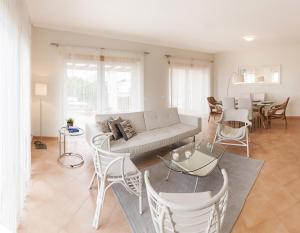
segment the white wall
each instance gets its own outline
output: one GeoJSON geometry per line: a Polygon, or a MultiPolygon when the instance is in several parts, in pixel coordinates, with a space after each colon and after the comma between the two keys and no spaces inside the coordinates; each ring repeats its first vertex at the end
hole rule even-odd
{"type": "MultiPolygon", "coordinates": [[[[43,107],[43,124],[42,128],[44,136],[57,136],[57,131],[60,126],[60,112],[61,108],[60,97],[60,88],[59,84],[62,77],[59,70],[61,59],[57,49],[48,43],[55,42],[70,45],[74,45],[94,47],[100,47],[124,50],[137,51],[146,51],[151,53],[145,57],[145,66],[144,85],[145,101],[144,105],[146,110],[154,109],[168,106],[168,69],[165,54],[190,58],[191,57],[196,58],[213,60],[213,55],[210,54],[183,50],[150,45],[133,42],[112,39],[67,32],[51,30],[33,27],[32,34],[32,64],[33,82],[44,82],[48,84],[48,96],[44,98],[43,107]]],[[[32,131],[33,135],[39,135],[39,110],[38,99],[32,95],[32,131]]]]}
{"type": "Polygon", "coordinates": [[[219,98],[226,96],[226,92],[228,79],[234,71],[238,71],[238,67],[246,65],[252,66],[281,65],[281,85],[230,85],[229,96],[238,97],[240,93],[257,92],[263,92],[267,93],[267,99],[274,100],[280,102],[290,96],[291,98],[288,108],[288,115],[296,116],[300,116],[300,67],[299,63],[300,59],[300,45],[290,45],[284,46],[259,48],[248,50],[215,54],[214,59],[214,93],[219,98]]]}

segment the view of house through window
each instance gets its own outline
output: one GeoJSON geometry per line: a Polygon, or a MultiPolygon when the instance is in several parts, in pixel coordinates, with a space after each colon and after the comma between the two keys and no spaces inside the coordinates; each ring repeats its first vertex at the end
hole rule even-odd
{"type": "Polygon", "coordinates": [[[89,121],[96,113],[114,113],[138,111],[143,110],[143,70],[142,60],[134,59],[116,59],[112,60],[108,58],[107,61],[104,59],[87,60],[71,59],[66,62],[64,97],[64,117],[67,118],[71,117],[75,119],[77,125],[83,126],[85,122],[89,121]]]}
{"type": "Polygon", "coordinates": [[[65,106],[65,118],[69,117],[76,118],[76,122],[84,122],[88,120],[90,116],[96,113],[97,109],[97,80],[98,74],[97,65],[95,64],[68,62],[66,70],[65,89],[66,101],[65,106]]]}

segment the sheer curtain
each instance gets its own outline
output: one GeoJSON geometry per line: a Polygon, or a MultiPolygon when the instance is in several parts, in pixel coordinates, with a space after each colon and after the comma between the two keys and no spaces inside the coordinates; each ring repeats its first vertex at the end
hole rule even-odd
{"type": "Polygon", "coordinates": [[[0,223],[13,232],[16,232],[20,214],[23,206],[30,174],[30,143],[31,139],[30,132],[30,41],[31,25],[24,0],[0,0],[0,45],[1,49],[0,58],[0,107],[1,111],[0,118],[0,211],[0,223]]]}
{"type": "Polygon", "coordinates": [[[211,66],[210,62],[205,62],[194,60],[182,59],[178,58],[174,58],[169,60],[169,65],[170,101],[170,106],[177,107],[179,112],[191,114],[195,114],[204,116],[208,114],[208,109],[206,99],[210,94],[211,84],[210,80],[211,66]]]}
{"type": "Polygon", "coordinates": [[[77,125],[82,126],[93,117],[97,112],[104,113],[129,112],[140,111],[144,109],[143,90],[143,54],[139,54],[106,50],[89,50],[69,48],[64,50],[65,58],[65,72],[63,101],[64,105],[64,118],[71,117],[75,119],[77,125]]]}

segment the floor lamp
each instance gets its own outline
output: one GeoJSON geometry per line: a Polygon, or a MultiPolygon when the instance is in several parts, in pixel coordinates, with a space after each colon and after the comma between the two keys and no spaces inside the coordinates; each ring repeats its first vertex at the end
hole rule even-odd
{"type": "Polygon", "coordinates": [[[244,77],[238,73],[237,72],[233,72],[231,76],[228,78],[227,83],[227,91],[226,93],[227,97],[229,96],[229,92],[230,84],[233,83],[243,83],[244,81],[244,77]]]}
{"type": "Polygon", "coordinates": [[[38,96],[39,98],[39,105],[40,116],[39,120],[40,124],[39,131],[39,140],[38,140],[34,142],[36,149],[47,149],[47,148],[46,144],[42,142],[42,98],[43,96],[47,96],[47,84],[41,83],[36,83],[35,86],[35,96],[38,96]]]}

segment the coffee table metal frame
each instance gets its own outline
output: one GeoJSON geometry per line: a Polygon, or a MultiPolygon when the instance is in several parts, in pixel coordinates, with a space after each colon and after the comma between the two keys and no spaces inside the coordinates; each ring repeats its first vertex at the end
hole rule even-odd
{"type": "Polygon", "coordinates": [[[84,134],[84,130],[80,128],[79,127],[79,132],[71,133],[68,131],[67,127],[61,127],[63,128],[59,129],[59,156],[57,160],[59,164],[65,167],[72,168],[80,167],[81,166],[84,164],[84,159],[82,155],[78,153],[68,152],[66,152],[66,138],[69,136],[73,137],[76,136],[80,136],[84,134]],[[79,159],[79,162],[70,164],[63,163],[61,159],[63,158],[67,158],[68,157],[75,157],[79,159]]]}

